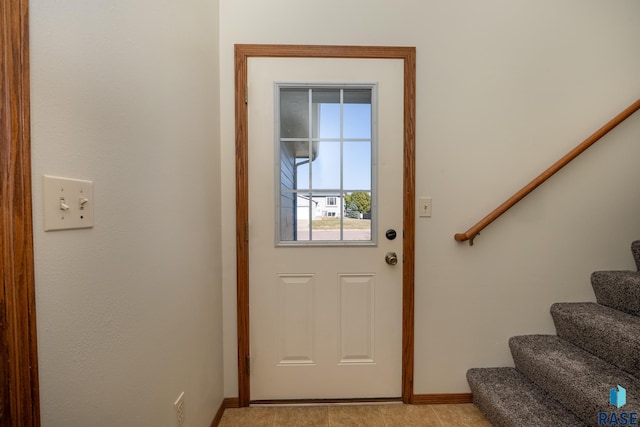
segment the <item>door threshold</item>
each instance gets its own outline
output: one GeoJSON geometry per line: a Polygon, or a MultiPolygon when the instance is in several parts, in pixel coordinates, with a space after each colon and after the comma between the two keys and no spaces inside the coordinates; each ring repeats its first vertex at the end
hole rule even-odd
{"type": "Polygon", "coordinates": [[[250,401],[250,406],[254,407],[273,406],[343,406],[366,405],[387,405],[402,404],[402,397],[391,397],[389,398],[361,398],[339,399],[286,399],[260,400],[250,401]]]}

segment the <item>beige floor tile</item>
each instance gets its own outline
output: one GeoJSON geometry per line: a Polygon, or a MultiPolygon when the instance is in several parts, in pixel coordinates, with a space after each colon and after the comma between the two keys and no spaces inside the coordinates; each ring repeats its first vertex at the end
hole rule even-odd
{"type": "Polygon", "coordinates": [[[365,405],[361,406],[333,406],[329,407],[329,427],[385,427],[383,418],[378,405],[365,405]]]}
{"type": "Polygon", "coordinates": [[[383,417],[386,427],[441,427],[440,421],[430,406],[422,405],[383,405],[379,407],[383,417]]]}
{"type": "Polygon", "coordinates": [[[219,427],[272,427],[275,415],[275,408],[255,407],[250,407],[248,408],[226,409],[220,422],[219,427]]]}
{"type": "Polygon", "coordinates": [[[491,425],[473,404],[460,404],[456,405],[368,405],[346,406],[324,406],[316,407],[312,406],[290,407],[275,406],[271,407],[255,407],[226,410],[219,426],[224,427],[340,427],[470,427],[491,427],[491,425]]]}
{"type": "Polygon", "coordinates": [[[328,426],[328,407],[280,407],[276,409],[275,414],[274,427],[324,427],[328,426]]]}
{"type": "Polygon", "coordinates": [[[491,427],[491,425],[474,404],[459,404],[455,405],[432,405],[430,406],[439,419],[443,427],[491,427]]]}

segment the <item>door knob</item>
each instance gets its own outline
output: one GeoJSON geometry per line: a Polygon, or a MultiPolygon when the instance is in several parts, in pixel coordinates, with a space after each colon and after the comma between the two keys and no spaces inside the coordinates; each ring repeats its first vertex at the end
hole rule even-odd
{"type": "Polygon", "coordinates": [[[392,265],[396,265],[398,261],[397,254],[394,252],[387,252],[385,256],[385,260],[387,264],[392,265]]]}

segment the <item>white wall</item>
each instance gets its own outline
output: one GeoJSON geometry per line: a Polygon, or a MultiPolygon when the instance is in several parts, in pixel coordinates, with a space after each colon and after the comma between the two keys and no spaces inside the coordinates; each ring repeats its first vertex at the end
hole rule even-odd
{"type": "Polygon", "coordinates": [[[552,302],[595,300],[588,280],[591,272],[598,269],[632,269],[629,242],[640,237],[640,198],[638,194],[640,146],[640,112],[630,119],[482,233],[473,247],[453,241],[453,234],[464,231],[640,96],[640,56],[636,45],[640,37],[640,3],[635,0],[582,0],[554,1],[467,0],[449,1],[328,0],[320,3],[307,0],[221,0],[220,16],[222,175],[223,267],[225,396],[237,396],[235,287],[233,43],[351,44],[356,45],[408,45],[417,47],[417,196],[433,196],[433,217],[417,220],[415,393],[468,392],[464,373],[471,367],[511,365],[507,339],[516,334],[555,332],[548,311],[552,302]]]}
{"type": "Polygon", "coordinates": [[[42,423],[45,427],[96,426],[174,426],[173,402],[183,390],[186,394],[186,427],[209,426],[223,398],[220,233],[218,2],[205,0],[52,1],[30,1],[34,210],[37,315],[42,423]],[[95,228],[45,233],[42,226],[42,174],[95,180],[95,228]]]}

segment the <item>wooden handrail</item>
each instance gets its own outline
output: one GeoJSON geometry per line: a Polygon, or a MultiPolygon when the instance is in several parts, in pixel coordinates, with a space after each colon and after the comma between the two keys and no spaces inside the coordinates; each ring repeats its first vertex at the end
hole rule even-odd
{"type": "Polygon", "coordinates": [[[640,109],[640,98],[568,153],[525,186],[464,233],[458,233],[454,235],[455,240],[461,242],[469,240],[471,246],[474,238],[486,227],[513,206],[552,176],[566,165],[627,118],[640,109]]]}

